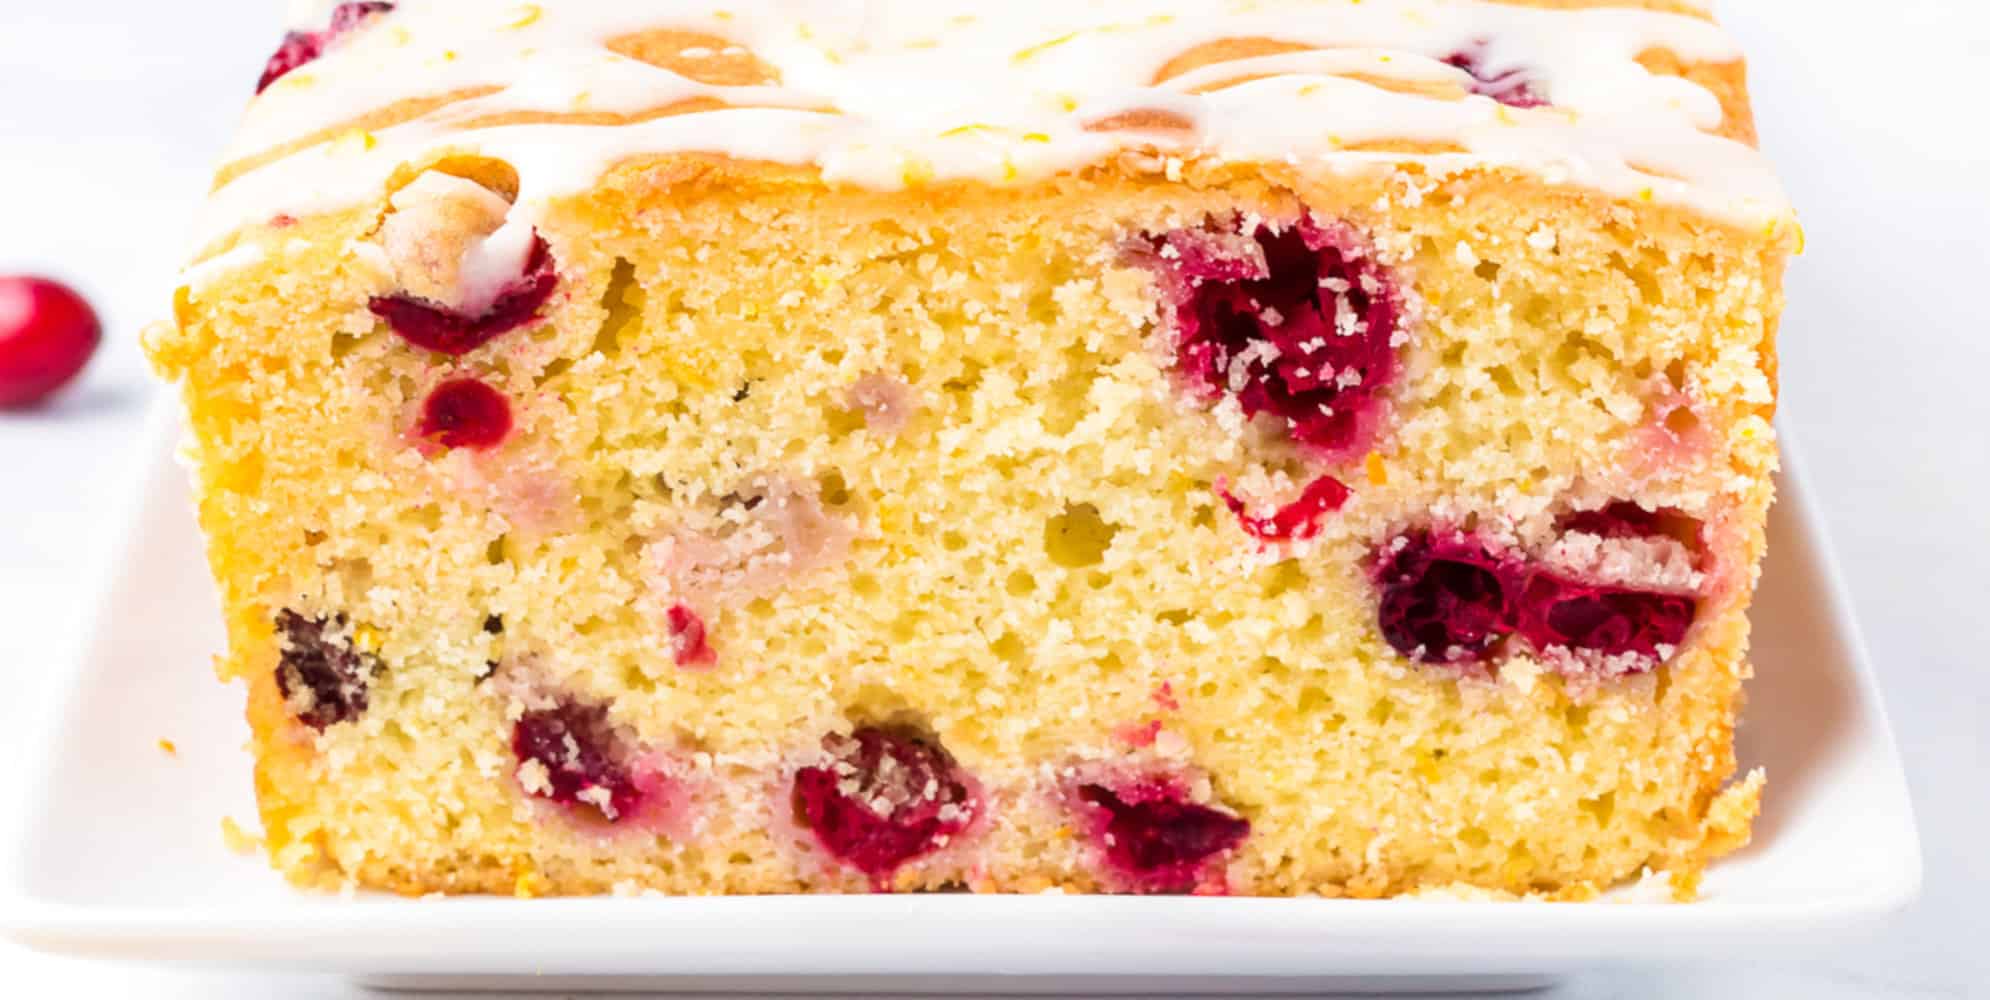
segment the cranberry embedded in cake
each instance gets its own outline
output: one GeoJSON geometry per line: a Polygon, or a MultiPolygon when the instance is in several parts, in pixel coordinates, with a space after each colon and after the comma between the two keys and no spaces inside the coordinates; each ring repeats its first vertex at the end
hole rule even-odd
{"type": "Polygon", "coordinates": [[[1411,659],[1428,664],[1478,663],[1490,657],[1495,646],[1514,630],[1513,561],[1466,534],[1425,532],[1400,536],[1384,548],[1375,580],[1380,592],[1379,615],[1381,632],[1392,647],[1411,659]]]}
{"type": "Polygon", "coordinates": [[[1347,487],[1335,478],[1329,476],[1316,479],[1305,487],[1298,498],[1265,517],[1251,516],[1246,504],[1226,487],[1219,487],[1219,494],[1247,533],[1262,543],[1273,544],[1291,541],[1304,541],[1317,535],[1322,517],[1342,509],[1351,495],[1347,487]]]}
{"type": "Polygon", "coordinates": [[[796,819],[833,858],[867,875],[878,890],[889,889],[892,874],[905,864],[944,847],[974,822],[979,806],[969,777],[936,740],[906,728],[863,726],[848,736],[833,735],[823,740],[825,759],[796,772],[791,797],[796,819]]]}
{"type": "Polygon", "coordinates": [[[456,379],[444,383],[435,388],[425,400],[417,430],[418,436],[450,449],[486,450],[499,446],[509,435],[514,425],[509,401],[497,390],[475,379],[456,379]]]}
{"type": "Polygon", "coordinates": [[[1235,398],[1246,416],[1269,415],[1300,445],[1327,458],[1342,458],[1364,447],[1379,418],[1384,392],[1395,376],[1402,318],[1399,287],[1365,242],[1345,225],[1322,226],[1306,218],[1282,225],[1231,220],[1150,237],[1153,265],[1167,273],[1178,368],[1207,398],[1235,398]]]}
{"type": "MultiPolygon", "coordinates": [[[[1515,555],[1498,553],[1489,545],[1462,534],[1424,531],[1401,536],[1385,547],[1375,579],[1379,592],[1379,623],[1384,638],[1403,655],[1425,664],[1475,664],[1492,658],[1500,641],[1515,633],[1537,652],[1555,654],[1567,666],[1565,653],[1607,662],[1611,674],[1649,670],[1673,656],[1697,616],[1698,600],[1691,595],[1581,578],[1515,555]]],[[[1635,538],[1645,537],[1662,522],[1634,516],[1635,505],[1616,505],[1562,521],[1599,535],[1622,531],[1635,538]]]]}
{"type": "Polygon", "coordinates": [[[1633,669],[1654,667],[1672,655],[1683,641],[1697,614],[1697,602],[1692,596],[1583,582],[1544,570],[1531,574],[1519,603],[1518,632],[1537,650],[1566,650],[1612,658],[1631,656],[1633,669]]]}
{"type": "Polygon", "coordinates": [[[563,699],[552,707],[526,711],[514,725],[511,745],[518,762],[518,781],[530,794],[562,805],[590,810],[611,824],[635,815],[645,806],[646,792],[635,771],[635,748],[611,725],[606,704],[563,699]]]}
{"type": "Polygon", "coordinates": [[[414,346],[455,357],[467,354],[497,337],[535,322],[558,285],[558,276],[548,243],[535,235],[523,275],[504,284],[486,309],[470,316],[436,302],[405,294],[377,297],[370,301],[370,311],[387,322],[395,333],[414,346]]]}
{"type": "Polygon", "coordinates": [[[370,679],[382,669],[379,660],[355,647],[349,621],[342,615],[313,619],[286,608],[275,619],[281,656],[275,673],[277,687],[292,715],[307,726],[320,731],[357,718],[368,709],[370,679]]]}
{"type": "Polygon", "coordinates": [[[1085,783],[1073,790],[1095,841],[1112,870],[1113,880],[1128,891],[1147,893],[1179,893],[1221,887],[1212,869],[1221,858],[1242,844],[1250,832],[1250,822],[1226,810],[1192,801],[1178,780],[1151,776],[1123,784],[1085,783]]]}
{"type": "Polygon", "coordinates": [[[716,664],[718,657],[708,639],[706,624],[701,616],[687,605],[677,604],[668,609],[666,616],[673,659],[678,666],[689,668],[708,667],[716,664]]]}

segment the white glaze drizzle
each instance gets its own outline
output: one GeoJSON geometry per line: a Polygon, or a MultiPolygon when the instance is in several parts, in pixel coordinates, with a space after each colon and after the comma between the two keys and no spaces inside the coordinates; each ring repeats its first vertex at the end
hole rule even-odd
{"type": "Polygon", "coordinates": [[[1720,102],[1699,85],[1645,71],[1636,56],[1660,48],[1693,62],[1730,62],[1740,55],[1719,27],[1697,18],[1630,9],[1552,10],[1469,0],[795,0],[545,0],[541,4],[462,0],[402,0],[397,9],[274,85],[252,105],[228,158],[232,161],[323,132],[398,101],[480,87],[503,88],[371,133],[342,133],[233,178],[212,195],[198,235],[203,246],[247,224],[350,207],[379,197],[395,168],[444,147],[508,161],[521,176],[519,207],[531,219],[549,199],[585,191],[614,163],[637,154],[699,152],[818,168],[825,180],[889,190],[936,179],[1015,184],[1095,163],[1129,147],[1155,148],[1172,157],[1292,163],[1352,172],[1413,159],[1436,171],[1502,166],[1624,197],[1680,205],[1732,223],[1781,225],[1791,214],[1781,188],[1760,152],[1719,136],[1720,102]],[[608,39],[656,27],[726,37],[780,72],[780,86],[714,87],[608,51],[608,39]],[[1482,96],[1456,100],[1389,90],[1349,74],[1414,83],[1471,82],[1443,57],[1479,45],[1488,67],[1523,69],[1554,107],[1516,110],[1482,96]],[[472,119],[509,112],[639,112],[709,97],[730,107],[621,125],[531,124],[463,128],[472,119]],[[1156,84],[1168,61],[1209,41],[1257,36],[1319,48],[1217,64],[1156,84]],[[1132,110],[1166,110],[1192,124],[1190,134],[1087,130],[1086,125],[1132,110]],[[1392,140],[1443,144],[1465,152],[1360,152],[1347,147],[1392,140]]]}

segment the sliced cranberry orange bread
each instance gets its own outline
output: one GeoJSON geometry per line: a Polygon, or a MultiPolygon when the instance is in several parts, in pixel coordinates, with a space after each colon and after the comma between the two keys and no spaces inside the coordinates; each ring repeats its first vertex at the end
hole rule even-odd
{"type": "Polygon", "coordinates": [[[1383,896],[1453,887],[1574,898],[1656,871],[1681,887],[1747,836],[1761,781],[1733,781],[1732,737],[1775,457],[1773,335],[1795,223],[1753,140],[1738,52],[1706,15],[1684,2],[919,2],[414,1],[342,4],[283,43],[211,196],[202,251],[150,353],[185,388],[203,524],[231,638],[221,673],[246,682],[265,837],[273,863],[298,881],[430,892],[1100,891],[1383,896]]]}

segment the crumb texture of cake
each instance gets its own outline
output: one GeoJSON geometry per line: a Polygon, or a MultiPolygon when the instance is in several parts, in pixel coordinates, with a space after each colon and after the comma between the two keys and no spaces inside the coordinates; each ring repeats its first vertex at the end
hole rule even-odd
{"type": "Polygon", "coordinates": [[[1672,0],[914,2],[410,1],[329,5],[281,42],[211,193],[196,258],[146,348],[186,397],[200,514],[229,627],[222,674],[246,685],[265,849],[299,885],[518,895],[926,891],[1385,896],[1450,892],[1581,899],[1658,871],[1686,897],[1709,862],[1746,842],[1763,778],[1736,775],[1733,737],[1776,458],[1776,333],[1783,270],[1801,235],[1754,137],[1740,53],[1698,5],[1672,0]]]}

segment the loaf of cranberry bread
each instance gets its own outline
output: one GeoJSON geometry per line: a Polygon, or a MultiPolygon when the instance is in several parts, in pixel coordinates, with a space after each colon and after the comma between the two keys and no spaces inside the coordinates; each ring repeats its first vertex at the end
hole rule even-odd
{"type": "Polygon", "coordinates": [[[1732,739],[1776,452],[1773,336],[1796,223],[1754,142],[1739,53],[1687,0],[1049,0],[993,4],[954,0],[407,0],[337,5],[283,41],[215,184],[197,258],[148,349],[186,398],[199,507],[230,636],[221,675],[245,682],[265,840],[272,863],[299,883],[453,893],[1035,891],[1380,896],[1455,889],[1576,899],[1645,876],[1689,892],[1706,863],[1746,841],[1762,781],[1736,778],[1732,739]]]}

